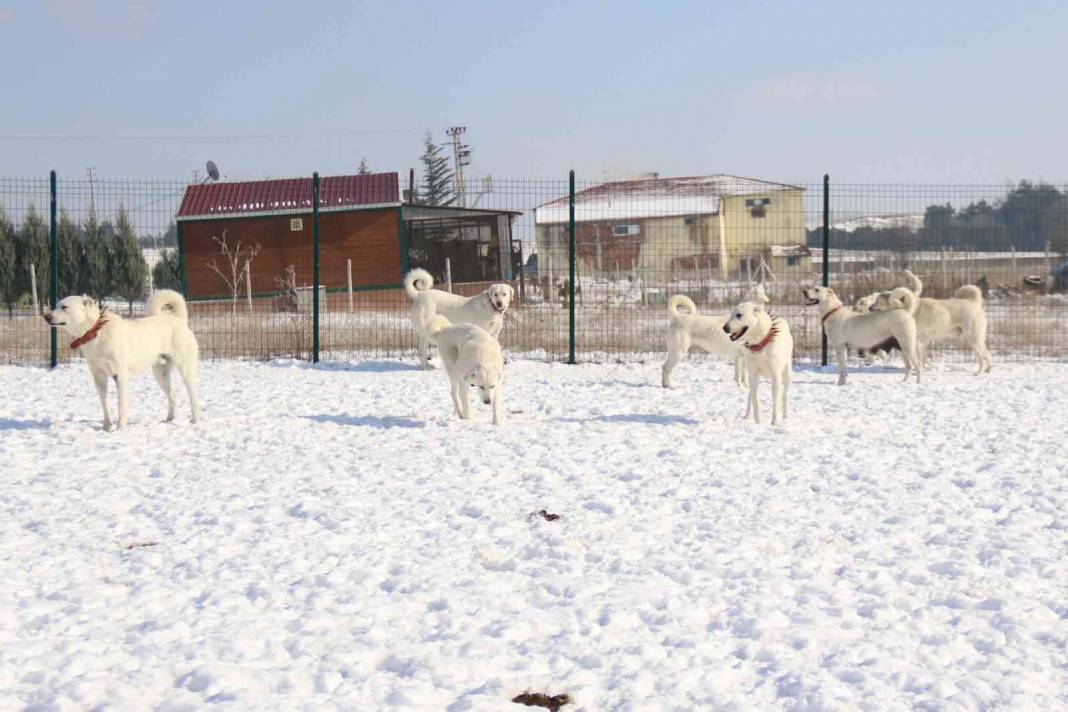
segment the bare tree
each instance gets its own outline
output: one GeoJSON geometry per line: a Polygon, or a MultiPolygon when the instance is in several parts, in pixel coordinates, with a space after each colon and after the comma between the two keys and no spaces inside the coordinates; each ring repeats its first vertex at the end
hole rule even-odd
{"type": "Polygon", "coordinates": [[[214,258],[206,266],[220,276],[232,294],[232,314],[236,314],[236,309],[243,280],[251,265],[261,248],[258,243],[253,246],[244,247],[239,240],[235,247],[231,248],[228,243],[226,230],[224,230],[222,238],[212,236],[219,245],[221,254],[227,261],[228,274],[218,267],[214,258]]]}
{"type": "Polygon", "coordinates": [[[282,293],[279,298],[279,307],[285,311],[296,311],[298,308],[298,287],[294,265],[288,265],[283,276],[275,278],[275,284],[282,293]]]}

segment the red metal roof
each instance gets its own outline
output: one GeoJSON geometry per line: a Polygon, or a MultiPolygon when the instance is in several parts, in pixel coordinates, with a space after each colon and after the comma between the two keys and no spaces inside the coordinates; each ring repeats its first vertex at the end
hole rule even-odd
{"type": "MultiPolygon", "coordinates": [[[[221,182],[187,186],[175,219],[238,216],[257,214],[306,212],[312,210],[312,177],[239,182],[221,182]]],[[[364,208],[374,206],[400,205],[398,173],[386,173],[320,177],[320,211],[364,208]]]]}

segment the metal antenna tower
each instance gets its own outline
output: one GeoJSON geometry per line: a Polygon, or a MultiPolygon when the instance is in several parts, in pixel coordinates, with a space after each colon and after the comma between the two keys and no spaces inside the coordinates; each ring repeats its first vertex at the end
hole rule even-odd
{"type": "Polygon", "coordinates": [[[462,143],[462,136],[466,131],[466,127],[460,126],[449,127],[446,133],[452,138],[454,161],[454,177],[456,201],[459,207],[466,207],[465,184],[463,173],[463,167],[471,164],[470,147],[462,143]]]}

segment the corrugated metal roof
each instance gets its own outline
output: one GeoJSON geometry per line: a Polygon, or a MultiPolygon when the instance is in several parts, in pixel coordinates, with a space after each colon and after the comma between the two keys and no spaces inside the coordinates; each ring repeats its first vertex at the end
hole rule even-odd
{"type": "MultiPolygon", "coordinates": [[[[290,213],[309,212],[312,208],[312,177],[241,182],[222,182],[188,186],[176,216],[178,220],[214,217],[246,217],[253,214],[290,213]]],[[[320,211],[331,211],[400,205],[398,173],[384,173],[320,177],[320,211]]]]}
{"type": "MultiPolygon", "coordinates": [[[[757,194],[790,190],[805,190],[801,187],[723,174],[704,176],[661,178],[608,182],[575,193],[575,221],[609,220],[684,215],[711,214],[718,212],[720,197],[727,196],[757,194]]],[[[537,224],[566,222],[568,218],[568,197],[564,196],[535,208],[535,220],[537,224]]]]}

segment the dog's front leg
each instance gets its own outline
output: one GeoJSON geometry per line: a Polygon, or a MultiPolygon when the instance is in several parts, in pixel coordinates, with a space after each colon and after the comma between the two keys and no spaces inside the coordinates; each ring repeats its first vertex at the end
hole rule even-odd
{"type": "Polygon", "coordinates": [[[750,370],[749,377],[749,407],[753,415],[754,422],[760,425],[761,419],[760,404],[758,394],[760,378],[758,374],[750,370]]]}
{"type": "Polygon", "coordinates": [[[129,380],[128,376],[121,372],[115,376],[118,398],[118,421],[117,428],[121,429],[125,428],[127,424],[128,406],[128,384],[129,380]]]}
{"type": "Polygon", "coordinates": [[[493,423],[495,425],[501,425],[502,421],[501,416],[501,388],[499,384],[494,390],[494,393],[492,401],[493,423]]]}
{"type": "Polygon", "coordinates": [[[463,384],[457,384],[457,382],[450,380],[450,396],[454,406],[454,409],[456,416],[462,419],[464,418],[460,400],[459,391],[463,384]]]}
{"type": "Polygon", "coordinates": [[[845,385],[847,380],[848,368],[848,356],[847,347],[845,345],[836,348],[836,354],[838,365],[839,376],[838,381],[838,385],[845,385]]]}
{"type": "Polygon", "coordinates": [[[782,418],[782,381],[781,372],[772,374],[772,425],[774,426],[779,424],[782,418]]]}
{"type": "Polygon", "coordinates": [[[461,413],[461,419],[469,419],[469,385],[462,380],[458,384],[461,413]]]}
{"type": "Polygon", "coordinates": [[[92,368],[91,371],[101,404],[103,412],[103,427],[104,431],[109,431],[112,426],[107,399],[108,393],[108,377],[106,373],[92,368]]]}

